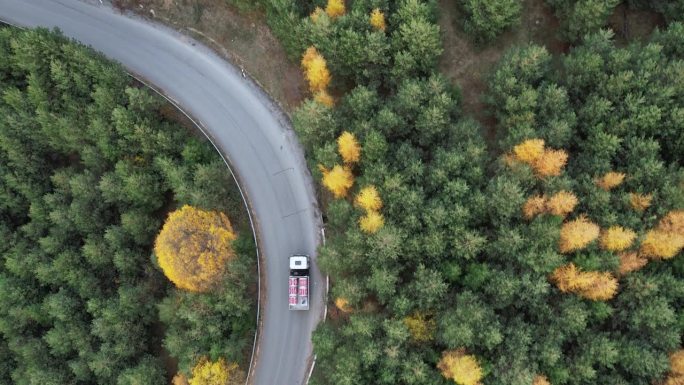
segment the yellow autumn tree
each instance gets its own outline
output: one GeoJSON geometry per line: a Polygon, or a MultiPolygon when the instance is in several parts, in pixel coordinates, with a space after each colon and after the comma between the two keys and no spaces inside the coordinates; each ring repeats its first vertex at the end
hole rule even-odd
{"type": "Polygon", "coordinates": [[[307,49],[303,55],[301,63],[304,70],[305,76],[309,84],[309,89],[314,93],[325,90],[331,81],[331,76],[328,70],[326,61],[322,55],[312,46],[307,49]]]}
{"type": "Polygon", "coordinates": [[[319,20],[322,14],[324,14],[324,10],[321,8],[317,6],[314,10],[310,15],[310,17],[312,21],[314,24],[318,23],[319,20]]]}
{"type": "Polygon", "coordinates": [[[373,9],[370,15],[370,25],[377,30],[382,30],[383,32],[386,28],[385,16],[383,12],[378,8],[374,8],[376,9],[373,9]]]}
{"type": "Polygon", "coordinates": [[[202,357],[192,369],[192,378],[188,381],[190,385],[234,385],[243,384],[245,380],[245,376],[236,363],[228,363],[222,358],[214,362],[209,361],[207,357],[202,357]]]}
{"type": "Polygon", "coordinates": [[[328,0],[328,2],[325,11],[329,17],[333,19],[340,16],[344,15],[345,11],[345,5],[344,0],[328,0]]]}
{"type": "Polygon", "coordinates": [[[630,247],[633,243],[636,237],[636,233],[630,229],[626,229],[620,226],[613,226],[602,232],[600,243],[601,248],[611,251],[622,251],[630,247]]]}
{"type": "Polygon", "coordinates": [[[651,194],[629,193],[629,201],[632,208],[637,211],[642,212],[646,210],[651,204],[653,198],[651,194]]]}
{"type": "Polygon", "coordinates": [[[321,168],[323,175],[322,184],[337,198],[342,198],[346,196],[348,191],[352,186],[354,182],[354,177],[350,169],[336,164],[331,170],[321,168]]]}
{"type": "Polygon", "coordinates": [[[363,188],[355,198],[355,202],[356,206],[361,208],[366,211],[379,211],[382,207],[383,203],[379,194],[375,186],[370,185],[363,188]]]}
{"type": "Polygon", "coordinates": [[[416,312],[404,318],[403,322],[409,330],[412,339],[417,342],[426,342],[432,340],[434,337],[434,333],[436,329],[436,323],[434,319],[421,312],[416,312]]]}
{"type": "Polygon", "coordinates": [[[545,148],[545,143],[543,139],[528,139],[517,145],[513,149],[513,153],[516,159],[530,165],[537,160],[543,155],[545,148]]]}
{"type": "Polygon", "coordinates": [[[314,94],[314,101],[328,107],[333,107],[335,102],[333,97],[325,90],[320,90],[314,94]]]}
{"type": "Polygon", "coordinates": [[[639,254],[644,257],[659,259],[668,259],[672,258],[678,254],[684,246],[684,237],[676,233],[659,230],[651,230],[646,233],[640,247],[639,254]]]}
{"type": "Polygon", "coordinates": [[[206,211],[186,205],[171,213],[156,239],[154,249],[160,266],[166,276],[179,288],[197,292],[204,292],[209,290],[222,276],[225,271],[226,262],[234,257],[232,242],[236,237],[229,220],[225,214],[212,211],[206,211]]]}
{"type": "Polygon", "coordinates": [[[607,173],[600,178],[595,181],[596,185],[602,189],[608,191],[622,184],[625,178],[626,174],[612,171],[607,173]]]}
{"type": "Polygon", "coordinates": [[[372,234],[376,232],[384,226],[384,217],[379,212],[373,211],[369,211],[364,216],[360,218],[359,223],[361,230],[367,233],[372,234]]]}
{"type": "Polygon", "coordinates": [[[543,196],[533,196],[527,199],[527,200],[523,206],[522,210],[524,218],[529,220],[540,214],[545,212],[546,208],[546,197],[542,195],[543,196]]]}
{"type": "Polygon", "coordinates": [[[584,248],[590,243],[598,238],[600,233],[600,229],[599,226],[590,221],[585,216],[581,216],[574,220],[567,222],[562,225],[560,233],[559,248],[562,253],[567,253],[584,248]]]}
{"type": "Polygon", "coordinates": [[[573,211],[578,203],[577,197],[571,192],[565,191],[564,190],[558,192],[550,197],[546,202],[546,211],[553,215],[561,216],[565,217],[573,211]]]}
{"type": "Polygon", "coordinates": [[[482,370],[475,356],[466,354],[464,349],[457,349],[443,352],[442,357],[437,366],[441,373],[445,378],[453,380],[456,384],[463,385],[475,385],[479,384],[483,376],[482,370]]]}
{"type": "Polygon", "coordinates": [[[532,163],[532,167],[538,177],[542,177],[559,176],[561,173],[563,168],[566,164],[568,159],[568,154],[563,150],[544,150],[541,156],[532,163]]]}
{"type": "Polygon", "coordinates": [[[361,152],[361,148],[354,134],[346,131],[344,131],[337,139],[338,148],[338,152],[342,158],[345,164],[351,164],[356,163],[360,160],[361,152]]]}
{"type": "Polygon", "coordinates": [[[618,269],[618,275],[624,275],[629,273],[640,269],[648,263],[648,259],[642,257],[636,252],[621,252],[619,256],[620,263],[618,269]]]}
{"type": "Polygon", "coordinates": [[[341,311],[345,313],[349,313],[353,310],[351,306],[350,307],[349,302],[346,298],[342,297],[339,297],[335,299],[335,306],[341,311]]]}
{"type": "Polygon", "coordinates": [[[536,375],[533,381],[532,385],[551,385],[549,381],[546,376],[540,375],[536,375]]]}
{"type": "Polygon", "coordinates": [[[562,292],[570,292],[575,293],[584,298],[596,301],[611,299],[617,293],[618,283],[616,278],[609,272],[599,272],[595,271],[585,272],[581,271],[572,263],[556,268],[550,278],[562,292]]]}

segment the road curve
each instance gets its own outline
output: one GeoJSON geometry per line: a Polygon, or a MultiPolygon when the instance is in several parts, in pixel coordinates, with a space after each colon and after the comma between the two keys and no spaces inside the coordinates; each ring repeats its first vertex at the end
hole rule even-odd
{"type": "Polygon", "coordinates": [[[75,0],[0,0],[0,19],[15,25],[30,27],[57,27],[66,35],[94,48],[120,63],[135,75],[141,77],[176,103],[199,124],[231,166],[248,201],[261,253],[261,326],[253,367],[253,383],[257,385],[300,385],[306,382],[312,359],[311,333],[324,313],[325,282],[316,267],[312,273],[310,311],[290,312],[287,308],[287,257],[294,253],[307,253],[314,259],[320,236],[321,223],[312,182],[300,147],[285,117],[264,93],[238,71],[201,44],[167,28],[120,14],[109,7],[91,5],[75,0]]]}

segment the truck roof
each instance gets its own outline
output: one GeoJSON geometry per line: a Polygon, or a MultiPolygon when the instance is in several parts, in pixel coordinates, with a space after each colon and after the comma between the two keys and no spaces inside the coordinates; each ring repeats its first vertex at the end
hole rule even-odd
{"type": "Polygon", "coordinates": [[[298,255],[294,255],[290,257],[290,261],[289,263],[291,271],[292,270],[299,270],[308,269],[308,257],[306,256],[298,255]]]}

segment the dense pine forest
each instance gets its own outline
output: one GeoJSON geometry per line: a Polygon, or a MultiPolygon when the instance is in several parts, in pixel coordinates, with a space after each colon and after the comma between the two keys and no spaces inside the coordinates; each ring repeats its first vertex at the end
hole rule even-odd
{"type": "Polygon", "coordinates": [[[4,27],[0,32],[0,384],[113,384],[168,384],[178,365],[183,377],[218,368],[230,373],[231,383],[242,383],[242,372],[232,361],[246,367],[253,342],[255,303],[249,292],[255,264],[254,245],[234,183],[218,153],[202,137],[178,124],[175,110],[156,95],[134,83],[122,69],[86,48],[48,30],[22,31],[4,27]],[[175,255],[159,241],[159,264],[153,252],[154,240],[170,210],[187,204],[202,215],[202,209],[223,211],[233,218],[237,235],[230,232],[231,257],[225,268],[204,277],[202,290],[185,291],[181,280],[177,290],[164,276],[175,255]],[[243,279],[230,279],[237,273],[243,279]]]}
{"type": "MultiPolygon", "coordinates": [[[[617,47],[611,32],[600,29],[618,2],[558,1],[551,2],[561,19],[559,33],[572,44],[568,52],[554,58],[545,47],[530,45],[512,48],[490,75],[484,98],[496,123],[496,136],[484,138],[479,123],[460,112],[460,93],[435,68],[443,48],[436,19],[439,9],[434,1],[333,0],[301,2],[277,1],[263,2],[271,23],[294,58],[299,58],[312,96],[294,113],[294,124],[307,154],[313,174],[320,182],[329,240],[320,250],[319,265],[332,280],[329,320],[318,327],[313,340],[318,359],[313,384],[458,384],[462,385],[625,384],[681,383],[684,379],[682,341],[684,330],[684,261],[681,256],[684,243],[684,26],[676,22],[682,2],[655,2],[652,6],[670,21],[645,41],[617,47]]],[[[504,6],[515,1],[463,1],[464,30],[482,44],[513,25],[519,8],[504,6]]]]}

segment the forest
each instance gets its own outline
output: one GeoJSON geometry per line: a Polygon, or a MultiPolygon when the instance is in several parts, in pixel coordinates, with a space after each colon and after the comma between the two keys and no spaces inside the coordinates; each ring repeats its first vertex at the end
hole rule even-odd
{"type": "MultiPolygon", "coordinates": [[[[480,123],[461,112],[461,91],[440,75],[436,65],[443,49],[437,18],[440,10],[436,1],[405,0],[262,1],[271,26],[293,58],[300,61],[311,95],[294,113],[293,122],[315,178],[319,181],[328,239],[319,252],[319,266],[331,279],[328,320],[312,336],[318,363],[311,384],[457,384],[461,385],[628,384],[681,384],[684,380],[684,260],[681,256],[684,245],[684,29],[682,1],[630,2],[625,6],[662,13],[666,22],[647,39],[616,45],[613,31],[602,28],[619,1],[547,1],[561,21],[558,31],[570,48],[558,56],[535,44],[512,47],[489,76],[483,98],[495,123],[495,137],[486,137],[480,123]]],[[[479,44],[486,44],[507,28],[515,28],[520,2],[505,0],[460,1],[464,29],[479,44]]]]}
{"type": "MultiPolygon", "coordinates": [[[[258,7],[292,59],[301,65],[309,95],[291,117],[319,191],[328,242],[318,252],[318,265],[331,280],[327,320],[319,325],[312,338],[317,361],[311,385],[479,385],[678,385],[684,383],[684,82],[684,2],[680,0],[544,0],[558,19],[558,34],[567,46],[560,54],[533,43],[511,47],[489,75],[481,97],[493,122],[494,134],[462,110],[463,93],[438,71],[444,33],[437,24],[442,2],[458,2],[462,30],[478,45],[494,44],[504,31],[520,27],[521,0],[258,0],[258,7]],[[621,42],[606,25],[618,6],[657,13],[663,23],[647,38],[621,42]]],[[[218,155],[208,145],[178,125],[171,108],[131,81],[117,66],[55,34],[42,30],[26,32],[0,29],[0,254],[0,382],[23,384],[162,384],[170,378],[167,355],[179,360],[174,385],[197,384],[220,372],[219,384],[240,382],[254,322],[247,283],[223,278],[253,268],[253,247],[240,220],[239,201],[232,191],[214,189],[232,184],[218,155]],[[185,252],[170,241],[169,234],[213,226],[219,230],[204,235],[220,242],[227,257],[213,260],[217,267],[191,277],[183,274],[185,252]],[[225,178],[227,183],[211,184],[213,178],[225,178]]],[[[242,6],[247,0],[226,0],[242,6]]]]}
{"type": "Polygon", "coordinates": [[[205,138],[181,124],[176,110],[157,95],[133,81],[118,65],[53,31],[0,28],[0,382],[4,384],[63,384],[167,385],[175,374],[174,384],[209,385],[206,373],[222,373],[225,384],[242,384],[254,336],[256,302],[254,297],[255,275],[255,249],[242,202],[223,160],[205,138]],[[215,264],[190,276],[184,268],[198,262],[182,259],[202,251],[179,249],[167,241],[181,231],[203,241],[207,236],[222,246],[220,257],[214,257],[215,264]],[[207,225],[219,230],[207,235],[207,225]]]}

